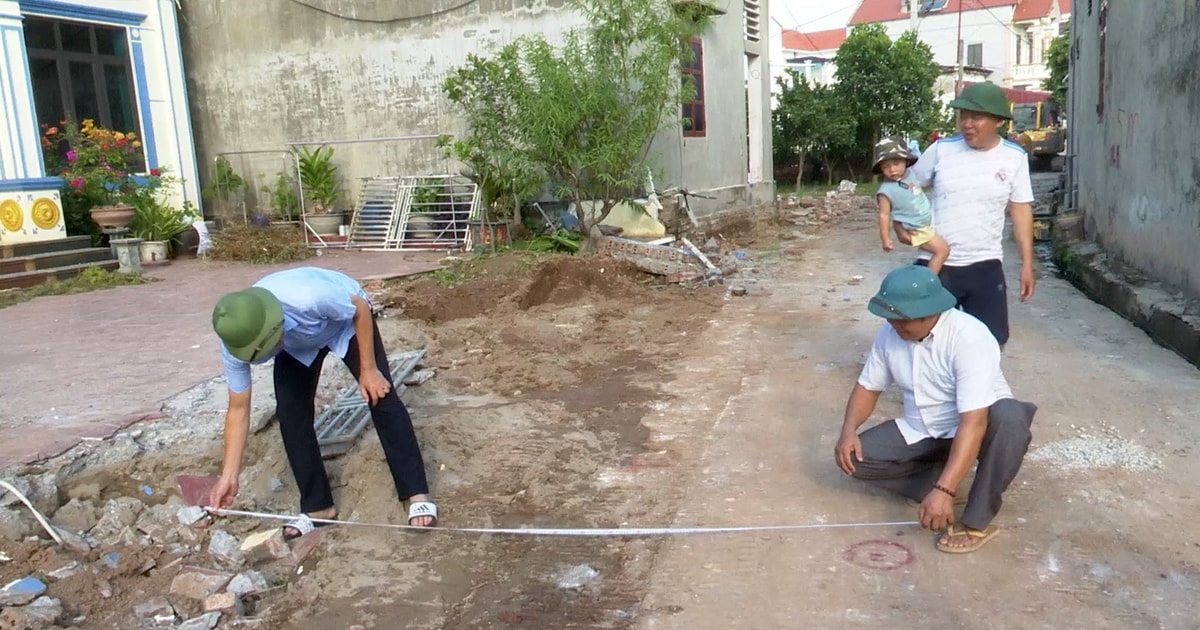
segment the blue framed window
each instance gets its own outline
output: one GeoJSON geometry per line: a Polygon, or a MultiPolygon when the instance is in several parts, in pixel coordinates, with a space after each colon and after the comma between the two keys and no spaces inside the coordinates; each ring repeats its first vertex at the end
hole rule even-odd
{"type": "Polygon", "coordinates": [[[92,119],[98,126],[127,133],[141,133],[139,115],[126,27],[29,17],[23,23],[36,111],[39,124],[56,125],[61,121],[92,119]]]}

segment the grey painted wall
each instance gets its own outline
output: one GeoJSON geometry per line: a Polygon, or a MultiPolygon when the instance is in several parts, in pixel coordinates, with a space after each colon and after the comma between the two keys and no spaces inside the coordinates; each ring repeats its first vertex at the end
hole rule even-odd
{"type": "MultiPolygon", "coordinates": [[[[459,132],[462,126],[439,88],[450,70],[464,62],[468,52],[486,53],[526,33],[544,32],[550,35],[581,23],[579,15],[562,8],[563,0],[483,0],[431,17],[419,17],[463,4],[463,0],[307,0],[332,12],[367,19],[417,18],[385,24],[358,22],[328,16],[286,0],[184,2],[184,55],[199,158],[207,179],[214,158],[222,152],[283,149],[287,143],[459,132]]],[[[684,184],[693,189],[739,189],[721,194],[764,200],[774,194],[770,181],[747,189],[746,115],[741,3],[721,0],[717,3],[730,5],[706,38],[706,72],[712,78],[708,92],[709,137],[680,144],[680,133],[666,133],[656,143],[668,181],[655,181],[659,188],[677,184],[682,173],[684,184]]],[[[445,160],[430,140],[336,146],[335,160],[347,178],[385,174],[457,172],[460,167],[445,160]]],[[[274,174],[282,160],[275,154],[230,158],[242,175],[274,174]]],[[[761,114],[767,177],[771,174],[769,110],[761,114]]]]}
{"type": "Polygon", "coordinates": [[[1071,181],[1078,187],[1077,205],[1084,214],[1087,232],[1113,256],[1194,297],[1200,297],[1200,62],[1200,4],[1193,0],[1163,0],[1155,2],[1076,0],[1073,10],[1072,104],[1069,125],[1075,156],[1071,181]],[[1100,21],[1105,9],[1107,29],[1101,46],[1100,21]]]}

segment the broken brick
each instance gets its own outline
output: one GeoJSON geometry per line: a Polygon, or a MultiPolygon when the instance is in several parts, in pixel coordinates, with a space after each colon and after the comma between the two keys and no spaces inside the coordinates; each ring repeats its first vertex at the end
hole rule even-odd
{"type": "Polygon", "coordinates": [[[243,615],[243,605],[240,598],[237,594],[228,592],[222,592],[213,594],[205,598],[203,608],[205,612],[222,612],[239,617],[243,615]]]}

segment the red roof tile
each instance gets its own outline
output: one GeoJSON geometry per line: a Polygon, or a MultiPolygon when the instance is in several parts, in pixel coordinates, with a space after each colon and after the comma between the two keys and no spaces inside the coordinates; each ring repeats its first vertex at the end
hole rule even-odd
{"type": "MultiPolygon", "coordinates": [[[[863,0],[849,21],[848,25],[885,22],[909,19],[909,14],[901,9],[905,0],[863,0]]],[[[960,5],[964,12],[988,8],[1011,6],[1018,4],[1018,0],[946,0],[945,7],[933,14],[953,13],[959,11],[960,5]]]]}
{"type": "Polygon", "coordinates": [[[846,28],[828,30],[806,33],[785,29],[782,33],[782,48],[787,50],[810,51],[837,50],[846,38],[846,28]]]}
{"type": "Polygon", "coordinates": [[[1058,1],[1060,14],[1070,14],[1070,0],[1021,0],[1014,11],[1014,21],[1019,21],[1032,20],[1049,16],[1054,3],[1058,1]]]}

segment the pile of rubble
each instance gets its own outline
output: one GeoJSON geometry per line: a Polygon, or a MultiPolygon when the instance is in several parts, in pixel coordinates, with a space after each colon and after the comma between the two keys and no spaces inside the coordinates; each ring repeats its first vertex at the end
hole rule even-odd
{"type": "Polygon", "coordinates": [[[858,212],[875,210],[876,206],[873,198],[856,194],[856,185],[848,181],[844,181],[837,191],[828,191],[823,198],[804,196],[788,195],[781,200],[783,206],[790,214],[789,220],[797,226],[819,226],[858,212]]]}
{"type": "MultiPolygon", "coordinates": [[[[187,505],[176,495],[152,506],[132,496],[113,499],[99,507],[90,499],[76,497],[52,512],[46,534],[60,538],[61,543],[33,536],[16,523],[32,520],[17,512],[21,505],[2,508],[0,535],[18,544],[0,556],[0,568],[7,576],[20,575],[0,588],[0,628],[74,627],[100,625],[132,628],[164,625],[193,630],[253,625],[267,617],[270,608],[262,602],[263,595],[284,585],[288,578],[303,571],[302,563],[321,541],[319,530],[291,542],[285,541],[280,527],[255,520],[228,521],[225,528],[218,528],[205,508],[187,505]]],[[[26,481],[24,486],[44,503],[47,493],[26,481]]],[[[3,502],[15,501],[6,495],[3,502]]]]}

